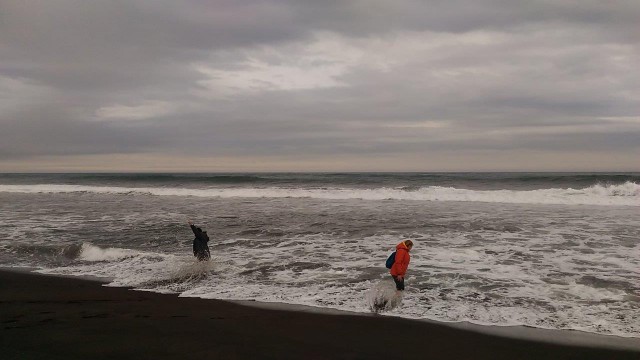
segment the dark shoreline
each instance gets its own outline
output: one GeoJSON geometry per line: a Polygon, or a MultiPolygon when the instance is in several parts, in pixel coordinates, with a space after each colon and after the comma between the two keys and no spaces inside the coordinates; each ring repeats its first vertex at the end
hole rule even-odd
{"type": "Polygon", "coordinates": [[[435,323],[380,316],[337,315],[246,306],[226,301],[200,299],[106,287],[98,282],[0,270],[0,357],[6,359],[248,359],[482,359],[640,359],[640,351],[559,344],[491,335],[435,323]]]}

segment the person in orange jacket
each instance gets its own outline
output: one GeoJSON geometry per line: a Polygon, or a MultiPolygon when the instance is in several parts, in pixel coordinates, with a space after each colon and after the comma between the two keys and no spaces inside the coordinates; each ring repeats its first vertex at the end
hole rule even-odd
{"type": "Polygon", "coordinates": [[[410,252],[413,246],[413,242],[410,240],[406,240],[401,242],[396,246],[396,251],[395,260],[390,270],[390,273],[396,285],[396,289],[399,291],[404,291],[404,279],[410,260],[410,252]]]}

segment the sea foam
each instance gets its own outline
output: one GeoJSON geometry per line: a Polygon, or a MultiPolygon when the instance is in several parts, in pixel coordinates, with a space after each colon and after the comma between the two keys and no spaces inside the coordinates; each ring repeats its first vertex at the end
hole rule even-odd
{"type": "Polygon", "coordinates": [[[83,243],[80,250],[78,257],[79,260],[88,261],[113,261],[128,258],[135,257],[141,253],[131,250],[127,249],[113,248],[101,248],[97,246],[87,243],[83,243]]]}
{"type": "Polygon", "coordinates": [[[232,198],[232,197],[255,198],[310,198],[334,200],[347,200],[351,199],[370,200],[444,201],[530,204],[583,205],[622,206],[640,206],[640,185],[633,182],[627,182],[623,184],[611,185],[594,185],[583,189],[559,188],[528,190],[474,190],[435,186],[422,187],[414,190],[384,187],[370,189],[346,188],[313,189],[276,187],[262,188],[204,188],[206,189],[159,187],[121,187],[47,184],[31,185],[0,185],[0,192],[25,193],[84,193],[130,195],[179,196],[232,198]]]}

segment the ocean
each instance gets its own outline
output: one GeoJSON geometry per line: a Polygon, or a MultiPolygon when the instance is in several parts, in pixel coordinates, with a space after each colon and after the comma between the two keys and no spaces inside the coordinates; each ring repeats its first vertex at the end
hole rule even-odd
{"type": "Polygon", "coordinates": [[[385,315],[450,322],[468,322],[496,326],[519,325],[555,329],[569,329],[640,339],[640,173],[246,173],[238,174],[0,174],[0,267],[30,267],[41,273],[104,278],[111,285],[192,297],[286,303],[370,313],[367,294],[382,280],[390,281],[384,262],[397,243],[407,238],[415,241],[402,304],[385,315]],[[186,223],[189,219],[209,232],[212,261],[197,263],[191,252],[193,234],[186,223]]]}

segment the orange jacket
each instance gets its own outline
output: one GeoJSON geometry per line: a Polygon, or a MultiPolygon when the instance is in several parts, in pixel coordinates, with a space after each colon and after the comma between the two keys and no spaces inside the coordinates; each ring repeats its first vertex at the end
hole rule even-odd
{"type": "Polygon", "coordinates": [[[407,247],[403,241],[399,243],[396,247],[396,252],[395,261],[393,265],[390,270],[390,274],[394,276],[402,276],[404,277],[408,267],[410,260],[410,255],[407,247]]]}

